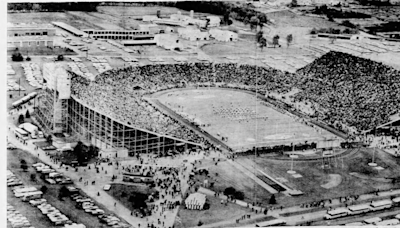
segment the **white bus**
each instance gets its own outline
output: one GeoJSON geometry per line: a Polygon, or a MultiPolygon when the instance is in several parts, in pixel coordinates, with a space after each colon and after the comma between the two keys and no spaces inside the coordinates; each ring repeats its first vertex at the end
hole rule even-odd
{"type": "Polygon", "coordinates": [[[279,219],[276,219],[272,220],[258,223],[254,226],[259,227],[263,227],[278,226],[282,226],[286,224],[287,223],[283,220],[279,219]]]}
{"type": "Polygon", "coordinates": [[[397,219],[388,219],[390,220],[386,220],[376,223],[376,226],[385,226],[396,225],[400,224],[400,221],[397,219]]]}
{"type": "Polygon", "coordinates": [[[388,199],[386,200],[375,201],[370,204],[372,211],[382,210],[384,209],[391,208],[392,206],[392,200],[388,199]]]}
{"type": "Polygon", "coordinates": [[[28,201],[41,198],[43,194],[43,192],[39,191],[33,191],[35,192],[30,192],[25,194],[22,198],[22,201],[26,201],[24,202],[28,201]]]}
{"type": "Polygon", "coordinates": [[[400,205],[400,197],[397,197],[393,199],[392,200],[395,205],[400,205]]]}
{"type": "Polygon", "coordinates": [[[345,224],[345,226],[356,226],[356,227],[360,226],[364,226],[365,224],[362,222],[355,222],[351,223],[345,224]]]}
{"type": "Polygon", "coordinates": [[[350,213],[348,209],[346,208],[336,208],[336,209],[328,211],[326,215],[324,215],[324,219],[333,219],[346,216],[350,213]]]}
{"type": "Polygon", "coordinates": [[[24,130],[19,128],[15,128],[15,130],[14,131],[16,136],[25,140],[28,140],[29,138],[29,133],[24,130]]]}
{"type": "Polygon", "coordinates": [[[360,205],[356,205],[348,206],[350,216],[351,215],[366,213],[370,211],[371,211],[371,209],[370,205],[366,204],[362,204],[360,205]]]}
{"type": "Polygon", "coordinates": [[[20,193],[31,192],[39,190],[35,187],[24,187],[22,188],[18,188],[13,190],[13,191],[15,194],[20,193]]]}
{"type": "Polygon", "coordinates": [[[369,224],[375,224],[382,221],[383,220],[379,217],[374,217],[372,218],[366,219],[365,218],[364,223],[369,224]]]}

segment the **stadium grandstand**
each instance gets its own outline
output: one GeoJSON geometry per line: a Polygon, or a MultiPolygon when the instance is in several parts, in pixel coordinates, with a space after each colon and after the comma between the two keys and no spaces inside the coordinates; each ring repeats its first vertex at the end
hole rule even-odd
{"type": "Polygon", "coordinates": [[[389,114],[399,110],[400,90],[400,81],[399,72],[380,63],[338,52],[330,52],[293,74],[277,70],[273,68],[231,63],[199,63],[159,64],[139,66],[132,66],[110,70],[97,75],[94,81],[90,81],[71,72],[71,95],[67,103],[65,126],[64,130],[78,134],[88,141],[96,145],[102,144],[106,147],[125,147],[132,151],[160,150],[156,148],[164,147],[168,149],[177,145],[212,146],[207,140],[186,126],[164,113],[147,101],[144,97],[155,92],[176,88],[193,87],[213,84],[218,86],[251,91],[256,91],[266,96],[270,92],[285,94],[297,87],[300,91],[290,97],[297,102],[311,102],[315,111],[314,121],[319,121],[349,134],[359,134],[362,130],[370,129],[388,122],[389,114]]]}

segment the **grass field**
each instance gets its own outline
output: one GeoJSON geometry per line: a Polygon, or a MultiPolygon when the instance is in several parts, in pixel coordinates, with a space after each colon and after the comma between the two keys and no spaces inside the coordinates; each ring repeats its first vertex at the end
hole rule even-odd
{"type": "MultiPolygon", "coordinates": [[[[86,213],[79,209],[75,209],[75,202],[66,197],[62,202],[58,198],[59,189],[62,185],[51,185],[44,182],[31,166],[33,164],[41,161],[29,153],[22,150],[17,149],[11,151],[7,149],[7,168],[11,170],[26,186],[33,186],[39,188],[44,185],[48,187],[47,191],[43,196],[48,202],[59,210],[74,222],[85,224],[87,228],[97,228],[102,226],[97,217],[86,213]],[[29,168],[27,172],[24,172],[20,167],[20,159],[24,159],[27,163],[29,168]],[[35,173],[36,177],[36,181],[32,181],[30,175],[35,173]]],[[[52,228],[54,227],[48,218],[41,214],[40,210],[34,207],[18,198],[14,197],[9,187],[7,190],[7,201],[17,209],[22,215],[26,216],[33,226],[39,228],[52,228]]],[[[110,212],[106,209],[105,209],[106,213],[110,212]]]]}
{"type": "Polygon", "coordinates": [[[102,28],[94,24],[95,21],[86,21],[81,18],[68,13],[56,12],[42,12],[38,13],[15,13],[7,14],[8,22],[13,23],[24,23],[31,24],[29,23],[44,24],[48,24],[53,21],[57,21],[66,23],[79,29],[86,29],[90,28],[95,29],[102,28]]]}
{"type": "Polygon", "coordinates": [[[286,198],[281,196],[277,198],[278,204],[283,205],[290,205],[303,202],[309,202],[314,200],[323,199],[352,195],[393,188],[398,188],[400,185],[399,183],[395,184],[385,181],[385,178],[391,178],[399,176],[400,168],[400,159],[393,157],[385,152],[377,151],[375,154],[375,162],[386,169],[379,171],[367,165],[372,161],[373,154],[372,149],[365,148],[360,151],[342,159],[332,160],[330,161],[331,168],[327,169],[322,169],[322,161],[312,162],[294,162],[293,166],[293,170],[302,175],[302,178],[295,178],[286,172],[291,168],[291,161],[282,161],[272,160],[264,156],[259,157],[255,160],[244,157],[237,158],[238,162],[249,167],[256,165],[275,178],[280,177],[288,180],[287,185],[304,192],[303,196],[286,198]],[[341,182],[338,186],[327,189],[320,186],[330,182],[329,174],[336,174],[341,176],[341,182]],[[364,178],[361,178],[349,174],[355,172],[364,178]]]}
{"type": "Polygon", "coordinates": [[[224,137],[228,137],[227,145],[236,150],[241,150],[251,148],[255,145],[280,145],[307,141],[310,142],[321,140],[325,137],[333,137],[330,133],[322,130],[322,134],[318,133],[312,128],[301,123],[289,116],[262,104],[259,100],[256,102],[255,97],[250,94],[238,91],[218,89],[199,89],[195,90],[189,90],[175,91],[161,95],[158,99],[173,110],[184,115],[189,115],[188,119],[195,119],[206,125],[203,129],[218,138],[224,137]],[[213,110],[226,110],[222,113],[230,113],[241,112],[245,108],[244,115],[251,115],[255,118],[242,120],[230,119],[222,114],[215,113],[213,110]]]}

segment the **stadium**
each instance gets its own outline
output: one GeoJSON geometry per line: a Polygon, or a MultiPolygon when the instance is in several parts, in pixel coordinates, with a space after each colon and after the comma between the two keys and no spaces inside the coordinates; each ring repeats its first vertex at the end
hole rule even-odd
{"type": "Polygon", "coordinates": [[[347,136],[356,137],[362,132],[389,121],[389,115],[399,110],[400,95],[396,89],[399,78],[399,72],[382,64],[361,58],[338,52],[329,52],[295,73],[285,72],[268,67],[231,63],[215,63],[203,62],[133,66],[110,70],[97,75],[93,81],[68,71],[66,78],[71,80],[70,96],[48,89],[38,96],[38,118],[41,125],[52,131],[63,131],[79,136],[82,140],[102,148],[127,148],[131,156],[135,153],[163,152],[176,149],[222,147],[232,152],[252,152],[256,147],[259,152],[300,150],[338,147],[342,141],[348,140],[347,136]],[[289,94],[292,101],[311,105],[314,114],[308,115],[295,105],[281,102],[268,94],[289,94]],[[58,105],[51,106],[54,100],[61,101],[58,105]],[[55,111],[55,106],[64,107],[55,111]],[[61,117],[55,119],[58,112],[61,117]],[[345,70],[348,76],[343,77],[345,70]],[[174,98],[184,96],[180,100],[174,98]],[[290,93],[297,89],[295,94],[290,93]]]}

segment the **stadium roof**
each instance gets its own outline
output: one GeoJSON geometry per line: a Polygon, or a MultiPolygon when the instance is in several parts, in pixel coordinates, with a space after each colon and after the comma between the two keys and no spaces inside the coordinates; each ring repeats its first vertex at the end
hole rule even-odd
{"type": "Polygon", "coordinates": [[[87,37],[88,35],[84,32],[74,27],[63,22],[52,22],[52,24],[65,30],[75,35],[76,36],[83,37],[87,37]]]}

